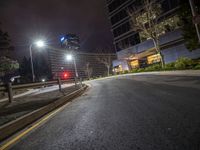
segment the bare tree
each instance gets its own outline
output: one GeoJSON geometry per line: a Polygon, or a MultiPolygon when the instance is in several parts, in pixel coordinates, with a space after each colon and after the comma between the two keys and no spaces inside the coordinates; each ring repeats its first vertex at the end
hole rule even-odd
{"type": "Polygon", "coordinates": [[[104,53],[101,51],[99,51],[99,53],[96,58],[97,60],[98,61],[103,64],[104,64],[107,69],[107,76],[111,75],[110,74],[110,71],[112,63],[112,58],[111,60],[112,54],[108,53],[104,53]]]}
{"type": "Polygon", "coordinates": [[[93,71],[92,67],[91,67],[89,62],[87,62],[84,68],[84,71],[88,78],[89,79],[90,79],[93,71]]]}
{"type": "Polygon", "coordinates": [[[144,38],[148,39],[152,39],[156,50],[157,54],[161,55],[160,56],[162,67],[164,67],[164,57],[162,54],[160,47],[159,41],[159,37],[164,31],[165,33],[165,26],[161,23],[159,23],[159,16],[161,13],[161,5],[151,0],[143,0],[143,9],[137,10],[139,9],[133,8],[133,9],[128,11],[129,14],[131,19],[131,26],[133,30],[139,32],[144,38]]]}

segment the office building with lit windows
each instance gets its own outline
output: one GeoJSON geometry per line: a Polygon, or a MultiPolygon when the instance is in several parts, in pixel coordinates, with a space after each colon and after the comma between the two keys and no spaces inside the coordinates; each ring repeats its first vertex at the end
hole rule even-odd
{"type": "MultiPolygon", "coordinates": [[[[94,77],[106,76],[108,70],[105,65],[99,61],[98,60],[99,54],[97,53],[85,53],[84,50],[80,49],[79,42],[79,38],[77,35],[73,34],[66,34],[60,38],[60,42],[61,46],[60,48],[49,48],[48,53],[51,70],[51,72],[54,80],[59,78],[64,79],[71,79],[75,77],[75,71],[74,60],[67,60],[66,57],[67,55],[71,54],[73,58],[71,59],[75,59],[77,70],[79,77],[84,78],[88,78],[88,74],[89,72],[91,78],[94,77]]],[[[115,54],[111,54],[109,55],[105,53],[100,53],[101,57],[105,57],[103,58],[109,57],[111,62],[115,59],[116,59],[116,55],[115,54]]],[[[110,67],[110,73],[112,73],[112,67],[110,67]]]]}
{"type": "MultiPolygon", "coordinates": [[[[131,28],[131,24],[130,17],[128,13],[129,10],[138,5],[140,9],[142,6],[141,0],[107,0],[108,15],[111,23],[111,30],[113,34],[114,42],[115,49],[117,54],[117,60],[113,60],[113,66],[116,72],[127,70],[130,70],[135,68],[144,67],[156,63],[160,62],[160,57],[156,53],[153,42],[152,40],[143,38],[142,33],[136,32],[131,28]]],[[[179,28],[177,12],[179,8],[179,4],[182,0],[157,0],[157,2],[161,4],[162,10],[160,17],[161,22],[163,20],[170,23],[166,28],[166,31],[160,35],[160,44],[164,58],[165,63],[175,62],[179,57],[187,57],[195,59],[196,58],[200,58],[200,50],[189,51],[185,46],[184,41],[181,30],[179,28]],[[170,25],[173,24],[173,26],[170,25]]]]}

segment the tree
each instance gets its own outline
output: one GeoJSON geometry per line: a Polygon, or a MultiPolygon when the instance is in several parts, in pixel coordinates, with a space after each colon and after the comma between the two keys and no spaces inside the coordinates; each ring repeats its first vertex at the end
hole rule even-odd
{"type": "MultiPolygon", "coordinates": [[[[41,79],[45,78],[46,80],[51,78],[51,73],[50,68],[48,64],[43,55],[39,54],[41,55],[36,55],[35,59],[33,60],[35,76],[37,81],[41,81],[41,79]]],[[[25,57],[24,57],[20,65],[20,74],[23,81],[21,82],[26,82],[24,83],[31,82],[32,80],[32,75],[30,63],[30,59],[28,59],[25,57]]]]}
{"type": "Polygon", "coordinates": [[[1,78],[3,76],[7,76],[5,75],[10,74],[12,73],[19,68],[19,65],[17,61],[13,60],[10,57],[10,53],[8,53],[13,51],[11,50],[14,50],[13,46],[10,45],[11,41],[9,36],[7,32],[3,32],[0,28],[0,54],[1,52],[0,61],[0,74],[1,78]]]}
{"type": "Polygon", "coordinates": [[[32,77],[30,65],[29,66],[30,62],[30,59],[28,59],[25,57],[23,57],[23,59],[21,63],[20,64],[20,70],[19,68],[21,78],[22,80],[22,82],[27,83],[27,82],[31,82],[32,77]]]}
{"type": "Polygon", "coordinates": [[[104,64],[107,69],[107,76],[111,75],[110,74],[110,71],[112,63],[112,58],[111,60],[112,54],[108,53],[103,53],[103,51],[99,51],[99,55],[98,53],[96,60],[97,58],[97,62],[98,61],[103,64],[104,64]]]}
{"type": "Polygon", "coordinates": [[[93,71],[92,67],[91,67],[89,62],[87,62],[84,68],[84,71],[87,76],[88,79],[90,79],[93,71]]]}
{"type": "MultiPolygon", "coordinates": [[[[198,41],[198,37],[197,36],[195,27],[192,21],[192,14],[189,2],[189,0],[181,0],[180,6],[179,10],[178,15],[180,19],[181,28],[183,32],[183,36],[185,40],[185,44],[187,48],[191,51],[196,49],[200,47],[200,45],[198,41]]],[[[199,8],[200,10],[200,6],[197,5],[199,8]]]]}
{"type": "Polygon", "coordinates": [[[159,16],[161,13],[161,5],[150,0],[144,0],[143,3],[143,9],[140,11],[135,7],[128,11],[131,21],[131,26],[133,30],[137,32],[141,32],[146,39],[152,39],[153,41],[156,52],[160,55],[160,58],[162,67],[164,67],[164,57],[162,54],[160,47],[159,40],[159,36],[164,32],[166,27],[161,23],[160,25],[159,20],[159,16]]]}
{"type": "Polygon", "coordinates": [[[35,75],[35,77],[37,81],[41,81],[42,78],[49,79],[51,78],[51,72],[50,67],[48,63],[48,60],[45,59],[45,54],[37,54],[33,60],[35,75]]]}
{"type": "Polygon", "coordinates": [[[3,56],[3,58],[1,55],[0,60],[0,76],[5,76],[6,74],[13,73],[17,68],[18,70],[19,66],[18,62],[11,59],[7,57],[3,56]]]}

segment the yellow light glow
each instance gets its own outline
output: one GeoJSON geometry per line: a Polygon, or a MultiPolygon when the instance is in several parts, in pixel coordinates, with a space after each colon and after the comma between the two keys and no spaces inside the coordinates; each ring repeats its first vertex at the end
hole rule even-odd
{"type": "Polygon", "coordinates": [[[162,57],[158,54],[156,54],[154,55],[148,56],[147,58],[147,62],[148,64],[152,64],[155,63],[160,62],[161,58],[162,57]]]}
{"type": "Polygon", "coordinates": [[[131,61],[130,64],[132,68],[138,68],[139,66],[139,61],[137,60],[133,60],[135,61],[131,61]]]}

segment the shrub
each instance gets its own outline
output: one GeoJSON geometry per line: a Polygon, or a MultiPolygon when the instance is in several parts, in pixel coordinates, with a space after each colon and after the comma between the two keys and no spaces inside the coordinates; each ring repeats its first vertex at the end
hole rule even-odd
{"type": "Polygon", "coordinates": [[[200,63],[198,64],[193,68],[199,70],[200,70],[200,63]]]}
{"type": "Polygon", "coordinates": [[[162,69],[162,68],[160,64],[156,64],[149,66],[145,68],[145,71],[158,71],[162,69]]]}
{"type": "Polygon", "coordinates": [[[145,70],[145,68],[141,68],[137,69],[137,72],[144,72],[145,70]]]}
{"type": "Polygon", "coordinates": [[[132,68],[131,73],[137,73],[138,71],[137,70],[139,69],[136,68],[134,69],[133,70],[132,68]]]}
{"type": "Polygon", "coordinates": [[[124,74],[128,74],[129,72],[130,71],[126,70],[125,69],[124,74]]]}
{"type": "Polygon", "coordinates": [[[165,65],[164,69],[167,70],[174,70],[175,68],[175,63],[173,62],[171,63],[165,64],[165,65]]]}
{"type": "Polygon", "coordinates": [[[175,68],[180,70],[183,69],[190,69],[194,67],[194,61],[191,59],[183,57],[179,58],[175,63],[175,68]]]}

